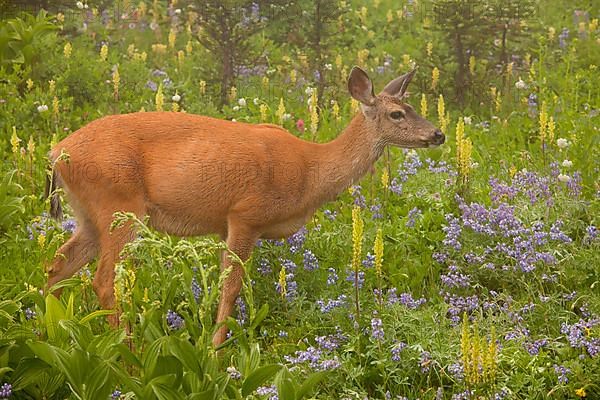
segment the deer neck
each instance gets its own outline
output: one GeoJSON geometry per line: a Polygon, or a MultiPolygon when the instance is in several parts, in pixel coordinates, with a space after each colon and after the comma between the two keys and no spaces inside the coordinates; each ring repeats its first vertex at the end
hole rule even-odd
{"type": "Polygon", "coordinates": [[[331,142],[319,145],[319,149],[316,153],[317,157],[316,164],[318,168],[318,178],[313,192],[316,196],[319,202],[334,200],[339,194],[366,174],[381,155],[385,146],[383,142],[372,134],[372,129],[368,126],[370,122],[364,117],[363,113],[359,112],[340,135],[331,142]]]}

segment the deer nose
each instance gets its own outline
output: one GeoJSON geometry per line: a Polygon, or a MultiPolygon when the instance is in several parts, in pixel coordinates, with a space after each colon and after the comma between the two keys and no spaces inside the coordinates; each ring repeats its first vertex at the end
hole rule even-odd
{"type": "Polygon", "coordinates": [[[434,143],[437,144],[441,145],[442,144],[445,142],[445,136],[440,130],[436,130],[434,133],[434,143]]]}

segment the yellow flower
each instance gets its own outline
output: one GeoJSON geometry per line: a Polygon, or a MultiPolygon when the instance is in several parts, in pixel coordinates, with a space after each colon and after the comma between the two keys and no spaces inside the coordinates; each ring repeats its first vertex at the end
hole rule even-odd
{"type": "Polygon", "coordinates": [[[103,44],[100,51],[100,57],[102,61],[106,61],[108,56],[108,46],[105,44],[103,44]]]}
{"type": "Polygon", "coordinates": [[[410,64],[411,59],[409,54],[403,54],[402,59],[403,57],[403,63],[405,66],[410,64]]]}
{"type": "Polygon", "coordinates": [[[287,292],[287,288],[286,275],[285,268],[282,266],[279,273],[279,278],[278,282],[280,287],[280,294],[282,299],[286,297],[287,292]]]}
{"type": "Polygon", "coordinates": [[[40,234],[39,236],[38,234],[37,242],[39,246],[39,247],[43,249],[45,246],[46,240],[46,236],[44,234],[40,234]]]}
{"type": "Polygon", "coordinates": [[[427,43],[426,48],[426,52],[429,58],[430,57],[432,56],[433,47],[433,44],[431,41],[427,43]]]}
{"type": "Polygon", "coordinates": [[[343,62],[342,56],[339,53],[336,57],[335,62],[336,67],[339,71],[342,68],[343,62]]]}
{"type": "Polygon", "coordinates": [[[177,102],[173,102],[172,105],[172,111],[174,112],[178,112],[179,110],[179,104],[177,102]]]}
{"type": "Polygon", "coordinates": [[[156,111],[163,111],[164,100],[164,96],[162,90],[162,83],[160,83],[158,88],[157,91],[155,98],[156,111]]]}
{"type": "Polygon", "coordinates": [[[359,102],[356,100],[352,98],[351,101],[351,110],[353,114],[357,113],[359,109],[359,102]]]}
{"type": "Polygon", "coordinates": [[[53,109],[53,113],[55,117],[58,117],[60,111],[59,102],[59,101],[56,95],[55,97],[54,95],[52,103],[53,109]]]}
{"type": "Polygon", "coordinates": [[[434,67],[432,71],[432,80],[431,87],[434,91],[436,89],[439,79],[440,73],[439,69],[436,67],[434,67]]]}
{"type": "Polygon", "coordinates": [[[206,92],[206,81],[202,80],[199,83],[200,94],[201,93],[203,96],[206,92]]]}
{"type": "Polygon", "coordinates": [[[177,58],[179,66],[181,66],[183,64],[185,57],[185,52],[183,50],[179,50],[177,53],[177,58]]]}
{"type": "Polygon", "coordinates": [[[260,118],[261,122],[266,122],[267,118],[268,106],[264,103],[259,106],[260,116],[260,118]]]}
{"type": "Polygon", "coordinates": [[[438,106],[438,120],[442,133],[446,133],[445,132],[447,125],[447,124],[445,116],[445,106],[444,99],[442,94],[440,94],[438,101],[437,108],[438,106]]]}
{"type": "Polygon", "coordinates": [[[310,102],[310,114],[311,128],[311,132],[313,135],[316,134],[318,128],[319,120],[318,107],[317,90],[313,90],[311,95],[310,102]]]}
{"type": "Polygon", "coordinates": [[[65,17],[63,13],[58,13],[56,16],[57,21],[62,24],[63,22],[64,24],[65,17]]]}
{"type": "Polygon", "coordinates": [[[425,93],[423,93],[421,97],[420,108],[421,115],[425,118],[427,117],[428,112],[428,108],[427,99],[425,93]]]}
{"type": "Polygon", "coordinates": [[[384,168],[381,178],[381,183],[384,188],[387,189],[389,188],[389,173],[387,168],[384,168]]]}
{"type": "Polygon", "coordinates": [[[176,37],[176,33],[174,29],[172,28],[171,28],[168,35],[168,44],[170,48],[174,48],[175,46],[176,37]]]}
{"type": "Polygon", "coordinates": [[[297,71],[294,69],[293,68],[290,72],[290,82],[293,84],[295,84],[297,79],[297,71]]]}
{"type": "Polygon", "coordinates": [[[118,67],[116,67],[113,72],[112,76],[113,84],[113,92],[115,99],[117,99],[119,95],[120,75],[118,69],[118,67]]]}
{"type": "Polygon", "coordinates": [[[332,114],[335,119],[335,120],[339,122],[341,119],[340,112],[340,108],[338,103],[334,99],[332,106],[332,114]]]}
{"type": "Polygon", "coordinates": [[[277,117],[280,125],[283,125],[283,117],[286,112],[286,110],[284,102],[282,98],[280,98],[280,100],[278,108],[276,114],[277,117]]]}
{"type": "Polygon", "coordinates": [[[70,42],[67,42],[65,45],[63,50],[64,56],[67,59],[69,59],[72,53],[72,46],[70,42]]]}
{"type": "Polygon", "coordinates": [[[352,230],[353,250],[353,254],[352,263],[353,271],[357,272],[360,266],[361,262],[362,245],[363,235],[364,223],[362,219],[359,206],[354,206],[352,213],[352,230]]]}
{"type": "Polygon", "coordinates": [[[382,274],[383,255],[384,249],[384,244],[383,240],[382,231],[380,227],[377,231],[373,249],[375,258],[374,264],[375,268],[378,278],[381,278],[382,274]]]}
{"type": "Polygon", "coordinates": [[[269,86],[270,81],[268,77],[266,76],[265,75],[262,79],[262,84],[263,88],[267,89],[269,86]]]}
{"type": "Polygon", "coordinates": [[[35,142],[32,135],[31,135],[28,142],[27,146],[27,150],[29,154],[33,157],[35,151],[36,145],[35,147],[35,142]]]}
{"type": "Polygon", "coordinates": [[[549,27],[548,30],[548,38],[551,42],[552,41],[554,40],[556,31],[554,27],[549,27]]]}
{"type": "Polygon", "coordinates": [[[591,19],[593,20],[589,23],[589,25],[588,29],[590,33],[592,33],[596,31],[598,27],[598,23],[599,21],[596,17],[595,19],[591,19]]]}
{"type": "Polygon", "coordinates": [[[394,15],[391,9],[389,9],[386,15],[386,19],[388,23],[391,23],[393,21],[394,17],[394,15]]]}
{"type": "Polygon", "coordinates": [[[539,134],[542,145],[542,146],[547,142],[547,138],[548,118],[546,103],[547,102],[543,101],[540,108],[539,117],[539,134]]]}
{"type": "Polygon", "coordinates": [[[12,129],[13,132],[11,137],[10,142],[12,146],[12,151],[15,155],[16,154],[19,152],[19,145],[21,141],[21,140],[17,135],[15,126],[13,126],[12,129]]]}
{"type": "Polygon", "coordinates": [[[34,84],[34,82],[30,79],[32,78],[28,78],[26,82],[27,88],[29,91],[33,88],[34,84]]]}
{"type": "Polygon", "coordinates": [[[54,80],[51,80],[47,83],[49,83],[49,93],[52,94],[54,93],[55,89],[56,85],[55,87],[55,82],[54,80]]]}
{"type": "Polygon", "coordinates": [[[587,396],[587,394],[584,388],[583,387],[576,390],[575,389],[575,394],[579,397],[583,398],[587,396]]]}
{"type": "Polygon", "coordinates": [[[358,65],[361,66],[365,66],[370,52],[368,49],[361,49],[363,50],[359,50],[357,54],[358,61],[358,65]]]}
{"type": "Polygon", "coordinates": [[[167,46],[159,43],[160,44],[153,44],[152,47],[152,51],[156,53],[157,54],[162,54],[166,53],[167,46]]]}
{"type": "Polygon", "coordinates": [[[476,64],[476,60],[475,56],[471,55],[469,58],[469,70],[471,75],[473,75],[475,74],[476,64]]]}

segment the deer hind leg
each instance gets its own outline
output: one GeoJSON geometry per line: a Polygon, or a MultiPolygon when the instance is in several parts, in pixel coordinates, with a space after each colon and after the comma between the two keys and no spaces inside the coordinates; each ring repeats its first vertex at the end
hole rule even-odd
{"type": "MultiPolygon", "coordinates": [[[[232,268],[228,276],[223,282],[217,316],[217,323],[223,323],[232,313],[234,308],[234,304],[240,292],[242,286],[243,272],[243,267],[231,259],[229,255],[223,254],[221,268],[222,271],[232,266],[232,268]]],[[[254,247],[258,235],[250,229],[240,226],[229,226],[228,233],[227,244],[230,251],[234,253],[238,258],[244,262],[249,258],[254,247]]],[[[213,346],[218,346],[226,340],[228,330],[226,326],[221,326],[215,334],[213,338],[213,346]]]]}
{"type": "MultiPolygon", "coordinates": [[[[72,276],[86,264],[92,261],[96,256],[98,252],[98,239],[94,229],[87,220],[82,220],[72,237],[58,250],[56,256],[48,270],[48,275],[47,290],[57,283],[72,276]]],[[[53,295],[60,296],[61,288],[53,291],[53,295]]]]}
{"type": "MultiPolygon", "coordinates": [[[[110,310],[115,309],[115,296],[114,292],[115,268],[116,263],[120,261],[120,254],[126,244],[134,240],[135,236],[135,231],[131,223],[127,223],[123,226],[110,231],[110,226],[113,220],[113,212],[101,219],[103,228],[100,231],[100,253],[98,266],[93,281],[93,287],[98,299],[100,306],[104,309],[110,310]]],[[[108,317],[109,323],[114,327],[118,326],[119,316],[115,314],[108,317]]],[[[141,212],[135,212],[139,216],[144,214],[141,212]]]]}

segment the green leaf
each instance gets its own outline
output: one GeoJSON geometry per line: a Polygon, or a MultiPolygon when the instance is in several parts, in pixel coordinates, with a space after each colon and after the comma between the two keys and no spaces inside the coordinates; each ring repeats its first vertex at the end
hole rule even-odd
{"type": "Polygon", "coordinates": [[[56,341],[59,336],[59,322],[61,319],[65,319],[65,308],[57,298],[51,294],[46,296],[46,312],[44,318],[49,340],[52,341],[56,341]]]}
{"type": "Polygon", "coordinates": [[[79,322],[82,324],[85,324],[98,317],[115,314],[113,310],[97,310],[81,318],[79,322]]]}
{"type": "Polygon", "coordinates": [[[261,322],[265,319],[268,314],[269,310],[269,306],[266,302],[259,310],[251,324],[249,329],[252,330],[256,329],[261,322]]]}
{"type": "Polygon", "coordinates": [[[296,399],[299,400],[308,395],[314,388],[318,383],[320,383],[329,372],[327,371],[321,371],[310,374],[298,390],[296,394],[296,399]]]}
{"type": "Polygon", "coordinates": [[[282,367],[281,365],[277,364],[270,364],[259,368],[252,372],[249,376],[244,379],[242,386],[242,396],[248,396],[255,390],[265,382],[276,374],[282,367]]]}

